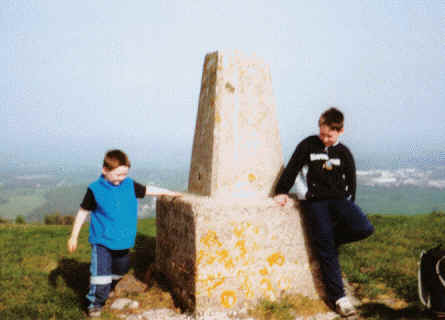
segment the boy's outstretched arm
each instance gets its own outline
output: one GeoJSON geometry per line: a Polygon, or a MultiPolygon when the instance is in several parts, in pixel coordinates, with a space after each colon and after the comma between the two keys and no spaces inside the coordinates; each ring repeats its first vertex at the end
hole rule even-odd
{"type": "Polygon", "coordinates": [[[78,211],[73,225],[72,232],[67,244],[68,250],[71,254],[73,252],[77,249],[78,238],[81,228],[85,220],[89,213],[90,212],[82,208],[81,207],[78,211]]]}
{"type": "Polygon", "coordinates": [[[170,190],[153,186],[146,186],[146,195],[153,196],[161,196],[165,195],[172,196],[182,196],[182,194],[174,191],[170,191],[170,190]]]}

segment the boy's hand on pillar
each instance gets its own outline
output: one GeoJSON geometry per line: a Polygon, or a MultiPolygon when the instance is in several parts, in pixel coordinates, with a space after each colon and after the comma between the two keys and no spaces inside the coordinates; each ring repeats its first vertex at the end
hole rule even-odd
{"type": "Polygon", "coordinates": [[[165,195],[176,197],[178,197],[182,196],[182,194],[178,192],[167,190],[162,194],[165,195]]]}
{"type": "Polygon", "coordinates": [[[281,194],[277,195],[273,198],[276,203],[281,206],[285,206],[288,201],[288,199],[289,199],[287,194],[281,194]]]}

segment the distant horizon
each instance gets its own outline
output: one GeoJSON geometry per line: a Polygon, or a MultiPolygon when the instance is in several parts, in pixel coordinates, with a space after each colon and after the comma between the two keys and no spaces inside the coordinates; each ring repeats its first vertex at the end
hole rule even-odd
{"type": "MultiPolygon", "coordinates": [[[[376,170],[421,169],[427,169],[441,167],[445,164],[445,153],[440,151],[430,153],[428,157],[423,156],[415,157],[408,152],[403,154],[378,156],[374,154],[366,153],[358,153],[358,155],[354,155],[356,164],[357,171],[376,170]]],[[[15,161],[6,161],[0,158],[0,176],[7,173],[11,170],[26,172],[27,171],[33,172],[58,171],[95,170],[100,171],[103,159],[103,155],[96,154],[94,158],[63,159],[63,158],[41,161],[34,159],[18,159],[15,161]]],[[[161,170],[188,171],[190,167],[191,156],[191,152],[173,154],[170,151],[166,157],[151,158],[141,158],[140,155],[134,157],[129,153],[130,160],[132,161],[132,170],[140,171],[161,170]]],[[[293,151],[285,155],[283,165],[286,165],[293,151]]]]}

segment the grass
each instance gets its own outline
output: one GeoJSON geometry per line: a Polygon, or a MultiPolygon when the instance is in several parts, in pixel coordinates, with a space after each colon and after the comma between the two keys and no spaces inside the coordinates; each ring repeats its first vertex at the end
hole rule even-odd
{"type": "MultiPolygon", "coordinates": [[[[72,258],[65,257],[66,247],[66,239],[69,232],[69,227],[55,227],[24,225],[6,225],[0,227],[0,249],[2,253],[2,258],[0,266],[0,319],[35,319],[37,314],[40,319],[68,319],[81,318],[78,305],[78,292],[60,279],[56,279],[55,283],[51,283],[51,275],[59,270],[59,263],[67,260],[72,261],[72,269],[82,270],[87,272],[73,272],[73,277],[83,277],[83,279],[73,279],[73,281],[80,280],[79,284],[88,282],[88,256],[87,249],[84,245],[72,258]]],[[[85,242],[85,233],[83,233],[81,242],[85,242]]]]}
{"type": "MultiPolygon", "coordinates": [[[[76,253],[69,255],[66,250],[66,243],[71,226],[19,225],[0,224],[0,248],[2,255],[0,262],[0,319],[81,319],[85,317],[84,297],[88,288],[90,249],[87,241],[88,227],[84,226],[79,239],[80,245],[76,253]]],[[[444,237],[445,217],[442,213],[408,216],[371,215],[370,218],[376,229],[375,234],[366,240],[344,246],[340,251],[340,259],[343,270],[361,303],[359,310],[361,319],[430,319],[418,301],[417,292],[417,262],[421,251],[430,248],[443,241],[444,237]]],[[[286,296],[275,302],[262,300],[251,313],[258,319],[267,319],[280,320],[295,319],[295,314],[312,314],[324,307],[302,297],[286,296]]],[[[155,230],[155,219],[142,219],[139,223],[136,245],[132,252],[133,259],[131,272],[137,279],[142,280],[148,265],[152,263],[154,258],[155,230]]],[[[166,291],[161,288],[154,288],[135,297],[144,307],[173,307],[171,303],[167,302],[166,291]]],[[[116,315],[105,311],[103,319],[117,319],[116,315]]]]}
{"type": "Polygon", "coordinates": [[[297,315],[309,317],[314,314],[331,311],[321,300],[313,300],[304,296],[298,295],[286,295],[277,301],[263,300],[258,303],[254,309],[249,312],[249,314],[257,319],[272,320],[293,320],[297,315]]]}
{"type": "Polygon", "coordinates": [[[442,213],[409,216],[371,215],[370,219],[376,229],[375,234],[366,240],[344,246],[340,253],[340,261],[344,272],[354,287],[356,295],[362,300],[361,314],[364,319],[431,319],[424,313],[417,294],[417,276],[418,262],[421,251],[431,248],[444,241],[445,218],[442,213]]]}
{"type": "MultiPolygon", "coordinates": [[[[21,225],[0,225],[0,251],[2,255],[0,262],[0,319],[81,319],[85,317],[85,309],[84,298],[88,289],[89,275],[90,248],[87,240],[88,234],[88,226],[84,225],[79,238],[79,246],[75,254],[68,254],[66,247],[66,242],[71,231],[71,226],[21,225]]],[[[136,244],[133,250],[133,260],[131,272],[138,278],[142,278],[147,266],[153,262],[154,254],[153,248],[155,231],[155,221],[152,219],[140,220],[136,244]]],[[[114,318],[111,314],[104,318],[114,318]]]]}

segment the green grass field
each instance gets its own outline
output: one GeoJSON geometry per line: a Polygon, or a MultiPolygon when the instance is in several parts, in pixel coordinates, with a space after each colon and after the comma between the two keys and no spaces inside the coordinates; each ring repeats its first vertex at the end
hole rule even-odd
{"type": "Polygon", "coordinates": [[[431,319],[424,313],[417,294],[417,273],[419,256],[422,250],[430,249],[440,243],[445,243],[445,217],[443,213],[407,216],[373,215],[369,217],[376,229],[376,233],[364,241],[344,246],[340,252],[340,260],[344,273],[355,288],[355,294],[362,300],[361,315],[364,319],[431,319]]]}
{"type": "MultiPolygon", "coordinates": [[[[66,247],[66,243],[71,230],[71,226],[19,225],[0,225],[0,251],[2,255],[0,262],[0,319],[83,319],[85,315],[84,298],[88,290],[90,249],[87,239],[88,235],[88,226],[84,225],[79,238],[79,249],[73,254],[68,254],[66,247]]],[[[139,225],[135,248],[133,249],[131,273],[141,278],[146,267],[153,261],[153,241],[155,233],[155,220],[151,219],[139,220],[139,225]]]]}
{"type": "MultiPolygon", "coordinates": [[[[12,225],[0,224],[0,248],[2,255],[0,262],[0,319],[81,319],[85,317],[84,298],[88,287],[90,250],[87,240],[88,228],[84,225],[80,238],[80,245],[75,254],[69,255],[66,250],[66,242],[71,228],[67,226],[23,225],[12,225]]],[[[405,216],[374,215],[370,218],[376,228],[376,233],[367,240],[341,247],[340,256],[343,270],[362,302],[359,310],[361,319],[429,319],[423,311],[417,297],[417,262],[421,250],[429,248],[444,240],[445,215],[437,214],[405,216]]],[[[133,266],[130,272],[140,279],[146,268],[153,260],[155,225],[154,219],[140,220],[136,245],[133,251],[133,266]]],[[[290,300],[275,302],[264,302],[258,305],[255,314],[263,314],[262,319],[289,319],[292,309],[298,307],[290,300]]],[[[114,318],[105,314],[105,318],[114,318]]]]}

